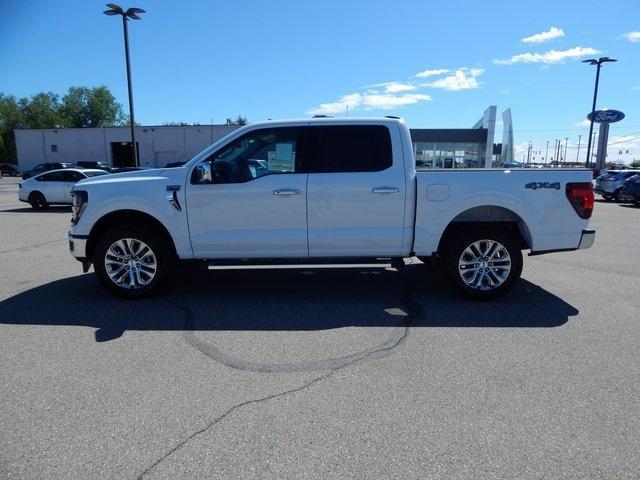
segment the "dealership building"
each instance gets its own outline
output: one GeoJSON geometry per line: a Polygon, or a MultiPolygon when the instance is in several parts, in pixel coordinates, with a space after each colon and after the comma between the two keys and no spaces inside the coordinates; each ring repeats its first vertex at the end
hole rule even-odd
{"type": "MultiPolygon", "coordinates": [[[[502,113],[503,128],[502,143],[495,143],[496,131],[496,106],[490,106],[484,112],[482,117],[469,129],[411,129],[411,133],[417,165],[423,168],[489,168],[513,161],[513,134],[510,109],[502,113]]],[[[14,129],[19,167],[23,172],[45,162],[60,162],[99,161],[116,167],[132,165],[129,127],[96,128],[14,129]]],[[[149,168],[162,167],[170,163],[186,161],[217,140],[239,127],[234,125],[192,125],[186,126],[136,126],[136,140],[140,166],[149,168]]]]}

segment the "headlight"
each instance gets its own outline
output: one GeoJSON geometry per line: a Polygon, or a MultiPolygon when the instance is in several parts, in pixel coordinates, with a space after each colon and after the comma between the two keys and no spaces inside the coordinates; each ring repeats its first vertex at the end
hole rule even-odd
{"type": "Polygon", "coordinates": [[[79,220],[87,205],[88,199],[88,194],[86,191],[78,190],[71,191],[72,203],[72,216],[71,223],[75,225],[79,220]]]}

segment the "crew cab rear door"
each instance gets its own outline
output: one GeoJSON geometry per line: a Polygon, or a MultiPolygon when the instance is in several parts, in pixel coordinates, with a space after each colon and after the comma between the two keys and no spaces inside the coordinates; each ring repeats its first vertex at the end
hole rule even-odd
{"type": "Polygon", "coordinates": [[[212,170],[212,181],[207,184],[196,183],[193,176],[187,182],[187,211],[190,237],[195,258],[217,259],[222,258],[262,258],[307,257],[306,194],[307,173],[302,173],[303,146],[300,137],[300,127],[272,127],[252,130],[218,149],[202,162],[208,162],[212,170]]]}
{"type": "Polygon", "coordinates": [[[314,156],[308,168],[309,176],[307,189],[309,253],[310,257],[347,256],[398,256],[402,254],[404,216],[406,189],[404,166],[399,134],[383,124],[334,124],[308,127],[312,135],[314,156]]]}

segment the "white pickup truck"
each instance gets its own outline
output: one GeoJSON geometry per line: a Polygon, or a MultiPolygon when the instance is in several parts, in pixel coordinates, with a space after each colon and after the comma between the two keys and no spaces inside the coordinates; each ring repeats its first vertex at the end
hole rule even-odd
{"type": "Polygon", "coordinates": [[[594,202],[590,169],[466,169],[416,170],[410,131],[402,120],[387,117],[371,119],[311,119],[254,123],[234,131],[194,157],[182,167],[129,172],[83,180],[72,189],[73,215],[69,238],[70,253],[88,270],[91,264],[105,288],[126,297],[139,297],[152,293],[169,277],[177,261],[197,261],[211,265],[234,262],[279,263],[357,262],[379,260],[401,265],[406,257],[439,258],[454,286],[474,298],[488,298],[508,291],[519,278],[522,268],[522,250],[530,250],[530,255],[591,247],[596,232],[587,229],[594,202]]]}

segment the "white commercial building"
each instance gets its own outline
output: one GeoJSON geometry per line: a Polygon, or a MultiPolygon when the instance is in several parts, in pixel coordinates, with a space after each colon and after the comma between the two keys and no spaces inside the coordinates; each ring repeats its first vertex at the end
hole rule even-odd
{"type": "MultiPolygon", "coordinates": [[[[48,129],[14,129],[19,168],[23,171],[30,169],[38,164],[48,162],[64,162],[75,163],[79,161],[99,161],[114,166],[131,166],[130,130],[127,126],[113,128],[70,128],[48,129]]],[[[187,161],[197,153],[228,133],[239,127],[234,125],[197,125],[193,126],[154,126],[136,127],[136,141],[138,149],[140,167],[161,167],[173,162],[187,161]]]]}

